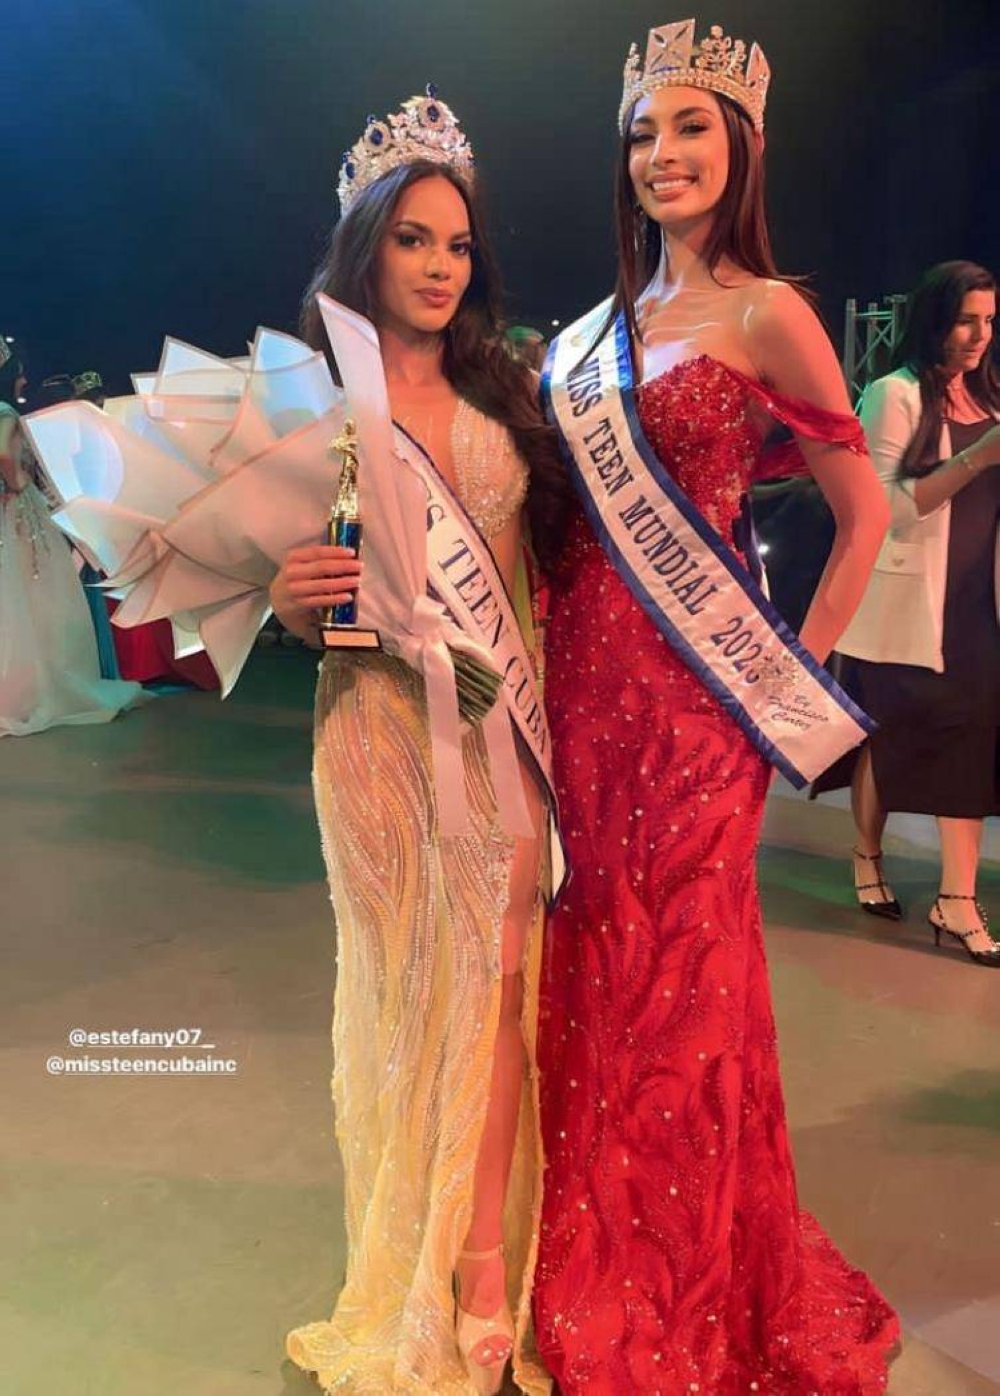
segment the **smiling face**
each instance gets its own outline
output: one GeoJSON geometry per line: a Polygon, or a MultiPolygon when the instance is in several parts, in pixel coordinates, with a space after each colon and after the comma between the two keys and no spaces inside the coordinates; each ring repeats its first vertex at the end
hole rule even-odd
{"type": "Polygon", "coordinates": [[[959,315],[944,341],[944,369],[956,373],[968,373],[977,369],[991,342],[996,305],[996,298],[993,290],[970,290],[963,298],[959,315]]]}
{"type": "Polygon", "coordinates": [[[646,215],[666,229],[710,222],[725,190],[730,168],[729,138],[719,103],[714,95],[696,88],[679,86],[659,88],[636,103],[629,125],[628,169],[636,199],[646,215]]]}
{"type": "Polygon", "coordinates": [[[470,282],[472,267],[472,240],[469,211],[461,194],[447,178],[431,175],[405,187],[391,215],[376,257],[374,284],[378,323],[384,327],[392,327],[407,335],[441,333],[451,321],[470,282]]]}

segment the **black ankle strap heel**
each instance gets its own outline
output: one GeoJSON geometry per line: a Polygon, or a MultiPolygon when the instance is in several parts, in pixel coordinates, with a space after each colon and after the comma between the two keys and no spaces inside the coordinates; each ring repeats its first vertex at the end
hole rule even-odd
{"type": "Polygon", "coordinates": [[[862,910],[871,915],[884,919],[899,921],[903,916],[903,910],[891,887],[885,880],[882,874],[882,851],[874,855],[865,854],[856,849],[852,849],[853,857],[873,864],[876,880],[860,884],[855,883],[855,892],[862,910]],[[877,890],[883,895],[880,899],[874,900],[865,898],[861,893],[877,890]]]}
{"type": "Polygon", "coordinates": [[[939,893],[928,917],[928,922],[934,928],[936,946],[940,947],[942,931],[959,942],[967,954],[975,963],[1000,968],[1000,943],[992,940],[992,949],[985,951],[973,949],[967,942],[981,930],[989,933],[989,923],[985,911],[974,895],[939,893]],[[973,902],[982,924],[965,930],[954,930],[948,926],[940,903],[948,900],[973,902]],[[935,919],[935,911],[939,919],[935,919]]]}

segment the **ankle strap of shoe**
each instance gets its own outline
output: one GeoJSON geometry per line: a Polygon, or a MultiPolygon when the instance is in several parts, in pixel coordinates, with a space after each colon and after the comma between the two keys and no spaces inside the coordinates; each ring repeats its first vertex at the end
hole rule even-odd
{"type": "MultiPolygon", "coordinates": [[[[967,939],[981,931],[989,933],[989,921],[986,911],[974,895],[966,894],[953,894],[939,893],[936,898],[935,905],[945,900],[956,900],[969,901],[974,904],[981,923],[981,927],[974,927],[965,931],[954,931],[949,927],[945,927],[950,933],[962,939],[967,939]]],[[[943,909],[940,909],[939,914],[944,917],[943,909]]]]}

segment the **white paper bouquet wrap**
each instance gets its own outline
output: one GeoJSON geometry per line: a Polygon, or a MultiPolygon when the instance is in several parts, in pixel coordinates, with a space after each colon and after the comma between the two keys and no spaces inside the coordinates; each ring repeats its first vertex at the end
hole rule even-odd
{"type": "MultiPolygon", "coordinates": [[[[33,444],[60,504],[53,518],[94,564],[109,574],[108,591],[122,600],[114,622],[126,627],[164,618],[171,620],[177,655],[205,649],[218,673],[224,693],[230,692],[269,608],[267,589],[282,554],[266,555],[252,541],[263,529],[254,515],[267,511],[267,502],[244,498],[240,485],[227,497],[213,492],[248,459],[279,447],[286,435],[343,406],[323,358],[289,336],[261,330],[247,359],[228,361],[167,339],[157,373],[135,377],[136,396],[110,400],[104,413],[89,403],[63,404],[26,418],[33,444]],[[188,551],[188,533],[202,545],[188,551]],[[223,514],[232,503],[232,528],[223,514]]],[[[290,542],[316,541],[321,532],[312,515],[303,535],[290,542]]]]}
{"type": "MultiPolygon", "coordinates": [[[[62,404],[26,418],[33,445],[61,503],[54,520],[109,579],[105,587],[121,601],[114,623],[127,627],[163,618],[171,620],[178,655],[204,648],[219,676],[223,697],[230,692],[270,610],[268,588],[289,549],[323,542],[341,462],[328,448],[350,414],[358,428],[365,567],[359,598],[359,625],[378,629],[385,646],[425,677],[441,832],[461,833],[467,822],[459,711],[450,648],[472,655],[489,668],[489,654],[457,626],[427,590],[426,490],[418,471],[398,452],[376,334],[369,322],[321,296],[321,310],[347,392],[335,386],[324,357],[290,336],[260,329],[246,359],[224,360],[174,340],[167,340],[157,373],[134,376],[135,396],[110,400],[104,413],[89,403],[62,404]]],[[[498,703],[484,721],[502,819],[511,832],[530,832],[509,719],[498,703]]]]}

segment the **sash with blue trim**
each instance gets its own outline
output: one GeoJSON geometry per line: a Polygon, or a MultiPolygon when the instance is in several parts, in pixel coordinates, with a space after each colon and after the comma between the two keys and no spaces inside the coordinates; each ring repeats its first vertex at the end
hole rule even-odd
{"type": "MultiPolygon", "coordinates": [[[[455,624],[502,679],[497,703],[482,723],[491,759],[491,771],[500,809],[523,806],[517,761],[494,758],[505,755],[503,736],[514,728],[550,810],[555,811],[550,738],[544,706],[514,607],[488,543],[423,448],[401,428],[396,427],[396,449],[421,477],[427,492],[427,557],[429,590],[455,624]]],[[[530,835],[526,812],[516,831],[530,835]]]]}
{"type": "Polygon", "coordinates": [[[638,418],[632,358],[624,317],[589,351],[609,309],[605,302],[553,341],[543,375],[543,393],[549,418],[559,431],[570,472],[591,526],[620,577],[662,635],[768,761],[800,789],[868,736],[875,726],[805,648],[775,610],[741,560],[670,475],[649,444],[638,418]]]}

